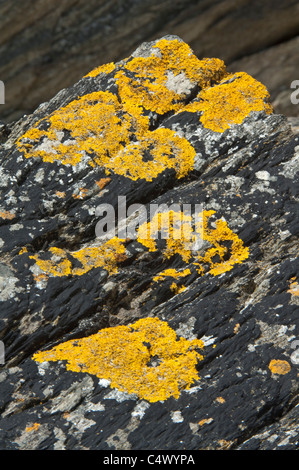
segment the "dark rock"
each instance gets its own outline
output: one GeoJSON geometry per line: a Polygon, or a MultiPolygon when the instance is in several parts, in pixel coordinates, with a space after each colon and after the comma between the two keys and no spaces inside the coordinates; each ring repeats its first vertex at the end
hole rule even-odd
{"type": "MultiPolygon", "coordinates": [[[[141,46],[129,58],[91,73],[16,123],[0,149],[1,173],[1,197],[0,337],[5,346],[5,363],[0,370],[0,449],[194,450],[201,449],[298,449],[298,441],[298,241],[298,173],[299,141],[284,116],[272,113],[266,88],[246,74],[228,74],[221,59],[199,60],[184,42],[173,35],[141,46]],[[167,215],[171,204],[180,204],[173,217],[189,204],[192,216],[203,210],[203,232],[190,244],[186,236],[175,238],[175,223],[170,237],[145,240],[140,227],[139,237],[99,234],[100,205],[116,209],[117,223],[122,217],[119,196],[126,197],[127,207],[142,203],[148,214],[153,204],[167,204],[162,212],[167,215]]],[[[126,222],[134,223],[134,214],[127,214],[126,222]]]]}

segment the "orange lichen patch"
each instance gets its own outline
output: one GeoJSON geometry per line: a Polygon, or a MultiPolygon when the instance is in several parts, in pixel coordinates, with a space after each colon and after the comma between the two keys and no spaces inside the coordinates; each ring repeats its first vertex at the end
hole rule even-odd
{"type": "Polygon", "coordinates": [[[184,71],[188,79],[198,84],[201,88],[210,87],[212,82],[217,82],[227,75],[225,64],[221,59],[208,59],[199,60],[193,53],[190,47],[185,43],[178,40],[169,41],[169,40],[163,39],[159,40],[153,48],[158,48],[162,55],[162,58],[166,64],[167,71],[171,71],[176,75],[184,71]]]}
{"type": "Polygon", "coordinates": [[[111,178],[101,178],[100,180],[95,182],[100,189],[100,190],[104,189],[104,188],[111,180],[111,178]]]}
{"type": "Polygon", "coordinates": [[[40,423],[34,423],[30,426],[27,426],[25,430],[26,432],[37,431],[39,429],[40,425],[40,423]]]}
{"type": "Polygon", "coordinates": [[[87,196],[88,192],[88,189],[84,188],[79,188],[79,192],[77,193],[75,193],[71,196],[75,199],[83,199],[87,196]]]}
{"type": "MultiPolygon", "coordinates": [[[[121,261],[125,259],[125,247],[120,239],[115,237],[99,247],[89,247],[73,252],[68,252],[62,249],[54,247],[50,248],[49,252],[44,255],[48,258],[51,255],[50,259],[43,259],[38,255],[30,256],[30,258],[35,260],[37,265],[43,273],[47,276],[61,277],[71,275],[73,276],[82,275],[94,268],[101,267],[105,269],[111,274],[117,273],[117,266],[121,261]],[[79,261],[81,263],[81,267],[73,267],[73,260],[79,261]]],[[[37,275],[39,281],[41,275],[37,275]]]]}
{"type": "Polygon", "coordinates": [[[71,255],[76,259],[80,261],[83,267],[81,268],[76,268],[72,270],[72,275],[81,275],[86,273],[91,269],[98,267],[102,267],[107,270],[111,274],[117,273],[117,264],[125,259],[125,247],[120,239],[115,237],[108,241],[102,246],[98,248],[84,248],[76,252],[72,252],[71,255]]]}
{"type": "MultiPolygon", "coordinates": [[[[271,113],[271,106],[265,103],[268,97],[265,87],[245,73],[232,75],[227,73],[223,61],[218,59],[198,59],[187,44],[181,41],[162,39],[155,44],[147,57],[131,57],[120,64],[114,76],[119,95],[108,92],[97,91],[78,98],[37,123],[34,128],[28,130],[17,142],[18,149],[23,152],[26,158],[41,158],[46,162],[59,162],[65,165],[89,164],[93,167],[99,166],[105,168],[107,176],[112,172],[134,180],[141,179],[151,181],[167,169],[173,169],[177,178],[183,178],[193,169],[196,152],[192,145],[183,137],[177,135],[175,131],[165,128],[151,129],[149,113],[162,115],[169,112],[188,111],[199,111],[201,120],[204,126],[221,133],[232,124],[241,122],[252,111],[266,110],[271,113]],[[186,106],[185,101],[196,87],[200,88],[199,100],[186,106]]],[[[114,70],[115,65],[111,63],[93,70],[87,76],[91,77],[103,72],[107,73],[114,70]]]]}
{"type": "Polygon", "coordinates": [[[115,69],[115,65],[114,62],[109,62],[111,63],[104,64],[94,69],[86,75],[85,74],[84,78],[89,77],[95,77],[102,73],[106,74],[111,72],[115,69]]]}
{"type": "Polygon", "coordinates": [[[238,333],[240,328],[240,324],[238,323],[237,323],[234,328],[234,334],[237,334],[238,333]]]}
{"type": "Polygon", "coordinates": [[[215,229],[208,229],[208,218],[216,212],[212,210],[209,211],[203,211],[201,219],[203,224],[202,231],[203,235],[203,239],[211,243],[212,247],[207,250],[204,256],[197,255],[197,262],[193,264],[198,265],[198,273],[204,273],[204,264],[208,264],[210,268],[209,272],[215,276],[231,270],[235,264],[243,262],[249,255],[249,249],[245,247],[241,239],[230,229],[225,221],[221,219],[217,220],[215,229]],[[224,244],[228,242],[231,243],[231,247],[229,248],[224,244]],[[225,259],[229,253],[230,251],[230,257],[225,259]]]}
{"type": "Polygon", "coordinates": [[[41,273],[38,275],[34,275],[33,278],[34,276],[34,281],[38,284],[48,280],[48,275],[44,274],[45,273],[41,273]]]}
{"type": "MultiPolygon", "coordinates": [[[[152,48],[153,52],[149,57],[138,57],[130,58],[123,62],[115,76],[120,100],[110,92],[96,92],[80,97],[36,124],[34,128],[27,131],[17,142],[19,150],[24,152],[25,157],[41,158],[47,162],[58,161],[66,165],[76,165],[83,160],[94,167],[98,165],[106,168],[107,173],[111,171],[133,179],[144,178],[150,181],[167,168],[173,168],[178,178],[185,177],[193,167],[195,154],[195,150],[185,138],[179,137],[173,130],[161,128],[151,131],[148,116],[144,115],[144,110],[161,113],[178,110],[184,106],[185,93],[180,90],[180,81],[187,82],[187,89],[193,86],[207,87],[223,78],[226,73],[223,61],[216,59],[205,59],[201,61],[194,55],[188,45],[178,40],[171,41],[161,40],[152,48]]],[[[89,73],[89,77],[114,70],[114,64],[107,64],[96,69],[89,73]]]]}
{"type": "Polygon", "coordinates": [[[70,274],[72,269],[72,265],[69,259],[67,258],[67,254],[65,250],[55,247],[51,247],[49,251],[52,255],[51,259],[47,259],[43,260],[37,255],[30,256],[30,260],[31,259],[35,260],[38,267],[48,275],[57,276],[66,276],[70,274]]]}
{"type": "MultiPolygon", "coordinates": [[[[232,269],[234,265],[242,262],[249,257],[249,249],[245,247],[241,239],[230,229],[225,221],[220,219],[215,222],[216,228],[211,230],[208,226],[208,220],[216,211],[210,210],[198,214],[198,220],[193,229],[191,221],[193,219],[182,212],[169,211],[157,213],[150,222],[144,223],[139,227],[137,240],[149,249],[149,251],[158,251],[156,240],[159,233],[164,234],[166,246],[163,252],[164,257],[168,259],[177,254],[181,256],[182,260],[187,263],[191,261],[196,268],[198,273],[202,275],[208,270],[211,275],[219,275],[232,269]],[[192,251],[193,244],[200,236],[212,246],[202,256],[199,251],[192,251]]],[[[160,280],[165,273],[161,272],[154,280],[160,280]]],[[[177,272],[174,270],[172,273],[175,278],[177,272]]]]}
{"type": "Polygon", "coordinates": [[[295,277],[290,280],[292,281],[289,286],[290,287],[288,291],[286,292],[290,293],[295,296],[299,296],[299,285],[297,281],[296,282],[296,277],[295,277]]]}
{"type": "Polygon", "coordinates": [[[176,295],[186,290],[186,287],[184,286],[179,287],[175,282],[173,282],[170,287],[171,291],[173,291],[176,295]]]}
{"type": "Polygon", "coordinates": [[[64,198],[66,194],[65,192],[56,191],[55,194],[56,196],[60,198],[64,198]]]}
{"type": "Polygon", "coordinates": [[[149,251],[157,251],[157,245],[155,240],[158,239],[159,233],[166,239],[166,248],[163,253],[164,257],[168,259],[172,257],[175,254],[179,254],[185,262],[188,262],[191,256],[191,247],[193,239],[191,221],[192,223],[192,217],[181,212],[171,210],[164,212],[159,212],[155,214],[151,221],[143,224],[139,227],[137,240],[149,249],[149,251]]]}
{"type": "Polygon", "coordinates": [[[43,121],[38,122],[35,128],[28,131],[19,139],[17,144],[20,150],[24,152],[26,158],[32,157],[39,158],[49,162],[59,161],[64,164],[76,165],[81,162],[82,158],[86,158],[91,165],[104,164],[109,160],[109,155],[116,153],[122,148],[121,142],[129,143],[128,129],[131,124],[129,116],[121,117],[121,107],[116,96],[111,93],[100,91],[85,95],[51,114],[45,121],[49,124],[47,130],[42,130],[38,128],[43,121]],[[66,131],[70,136],[68,140],[61,144],[60,140],[66,131]]]}
{"type": "Polygon", "coordinates": [[[169,327],[167,323],[156,318],[145,318],[127,326],[120,326],[103,329],[96,334],[81,339],[68,341],[57,346],[48,351],[42,351],[34,354],[33,359],[38,362],[67,360],[67,370],[88,373],[109,381],[111,387],[137,396],[150,402],[165,400],[172,396],[178,398],[182,390],[190,388],[194,381],[199,379],[196,369],[197,361],[204,359],[197,350],[203,348],[203,342],[197,339],[187,340],[181,336],[178,340],[174,330],[169,327]]]}
{"type": "Polygon", "coordinates": [[[219,439],[217,443],[219,444],[221,450],[227,450],[229,449],[235,444],[236,440],[228,441],[223,439],[219,439]]]}
{"type": "Polygon", "coordinates": [[[33,277],[36,287],[42,290],[46,287],[49,277],[49,275],[45,273],[42,272],[38,274],[33,274],[33,277]]]}
{"type": "Polygon", "coordinates": [[[170,40],[162,39],[156,43],[153,47],[151,56],[145,57],[134,57],[126,63],[124,69],[118,72],[115,77],[117,81],[119,94],[124,107],[128,112],[136,116],[140,115],[143,110],[151,111],[160,114],[164,114],[170,111],[177,111],[184,106],[183,100],[186,96],[177,89],[176,85],[177,80],[189,80],[190,86],[196,84],[203,88],[204,87],[210,86],[211,82],[220,80],[226,73],[225,65],[222,60],[216,59],[211,59],[199,60],[193,53],[188,45],[178,40],[170,40]],[[130,72],[130,76],[126,75],[126,72],[130,72]]]}
{"type": "Polygon", "coordinates": [[[49,162],[59,161],[64,164],[77,165],[83,158],[93,167],[97,165],[135,180],[142,178],[150,181],[167,168],[173,168],[178,178],[185,177],[193,167],[196,152],[187,140],[176,135],[174,131],[161,128],[154,131],[148,131],[148,119],[142,120],[141,115],[138,119],[128,113],[123,113],[121,106],[114,95],[108,92],[94,92],[70,103],[65,107],[55,112],[47,119],[50,124],[49,130],[34,132],[30,130],[19,139],[18,144],[19,149],[24,152],[26,158],[32,157],[39,158],[49,162]],[[63,143],[59,142],[59,133],[63,135],[66,130],[71,134],[71,138],[63,143]],[[148,161],[142,160],[147,153],[151,156],[148,161]],[[135,143],[129,142],[133,136],[139,140],[135,143]]]}
{"type": "Polygon", "coordinates": [[[202,419],[201,422],[200,420],[198,424],[201,426],[203,426],[205,424],[211,424],[209,423],[213,422],[213,418],[210,418],[206,419],[202,419]]]}
{"type": "Polygon", "coordinates": [[[225,403],[225,399],[222,397],[220,396],[215,399],[216,402],[221,404],[225,403]]]}
{"type": "Polygon", "coordinates": [[[189,142],[184,138],[179,137],[172,130],[164,128],[160,128],[153,131],[147,131],[140,135],[137,142],[131,143],[124,148],[116,155],[110,159],[105,166],[118,174],[129,177],[130,179],[135,180],[142,178],[151,181],[166,169],[174,169],[176,174],[177,178],[185,177],[193,168],[196,152],[189,142]],[[149,160],[146,155],[150,156],[149,160]]]}
{"type": "Polygon", "coordinates": [[[152,279],[155,281],[158,281],[163,280],[168,277],[174,278],[177,279],[181,277],[184,277],[191,274],[190,268],[189,270],[188,268],[182,271],[179,271],[175,269],[167,269],[161,272],[156,276],[152,279]]]}
{"type": "Polygon", "coordinates": [[[216,132],[223,132],[234,124],[241,124],[248,115],[253,111],[264,111],[268,114],[272,113],[273,109],[269,102],[269,94],[265,86],[244,72],[227,75],[221,82],[213,87],[207,88],[201,91],[198,96],[199,101],[195,101],[186,106],[184,110],[192,112],[202,112],[200,119],[204,127],[216,132]]]}
{"type": "Polygon", "coordinates": [[[11,220],[15,217],[15,214],[8,211],[0,211],[0,218],[4,219],[11,220]]]}
{"type": "Polygon", "coordinates": [[[28,249],[25,247],[21,248],[21,249],[18,254],[21,255],[28,252],[28,249]]]}
{"type": "Polygon", "coordinates": [[[289,372],[290,372],[291,368],[290,364],[287,361],[283,360],[274,360],[274,359],[270,361],[269,368],[273,374],[285,375],[286,374],[289,372]]]}

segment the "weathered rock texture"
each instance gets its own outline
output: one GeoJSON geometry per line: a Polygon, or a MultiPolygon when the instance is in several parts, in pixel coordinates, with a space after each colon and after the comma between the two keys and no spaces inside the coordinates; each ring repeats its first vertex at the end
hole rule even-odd
{"type": "MultiPolygon", "coordinates": [[[[184,41],[171,35],[140,47],[125,60],[99,67],[10,128],[2,128],[1,163],[1,202],[0,329],[5,348],[5,362],[0,371],[0,449],[173,449],[298,449],[298,312],[299,308],[298,245],[298,172],[299,142],[284,116],[273,114],[267,89],[245,73],[228,74],[222,59],[198,59],[184,41]],[[166,227],[169,213],[171,222],[169,238],[146,238],[146,229],[159,219],[152,217],[138,227],[138,240],[132,235],[101,238],[95,235],[97,223],[103,220],[96,208],[105,203],[118,209],[119,196],[125,196],[127,205],[143,204],[149,212],[151,204],[165,204],[160,217],[160,228],[166,227]],[[192,219],[184,212],[184,234],[176,238],[176,219],[181,217],[182,204],[190,204],[192,219]]],[[[131,230],[137,219],[128,213],[131,230]]]]}
{"type": "Polygon", "coordinates": [[[0,79],[6,83],[6,105],[0,107],[0,119],[8,122],[31,112],[43,101],[47,101],[63,88],[72,85],[97,64],[119,60],[129,56],[142,41],[149,41],[167,34],[177,34],[190,44],[198,57],[219,57],[234,71],[244,70],[266,85],[269,90],[277,112],[292,116],[299,116],[299,107],[290,102],[290,83],[298,78],[299,49],[298,45],[299,25],[298,0],[148,0],[110,1],[88,0],[14,0],[3,0],[0,5],[0,79]]]}

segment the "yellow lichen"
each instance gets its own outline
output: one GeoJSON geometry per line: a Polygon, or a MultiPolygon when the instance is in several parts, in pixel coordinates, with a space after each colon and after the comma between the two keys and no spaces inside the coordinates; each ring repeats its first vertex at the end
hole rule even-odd
{"type": "Polygon", "coordinates": [[[151,181],[166,169],[174,169],[178,179],[187,175],[193,168],[196,153],[194,149],[191,145],[185,138],[181,138],[169,129],[164,128],[160,128],[153,131],[147,131],[140,135],[137,142],[129,144],[116,155],[110,159],[105,166],[118,174],[128,177],[133,180],[137,180],[141,178],[151,181]],[[146,158],[148,153],[149,159],[146,158]]]}
{"type": "Polygon", "coordinates": [[[55,195],[60,198],[64,198],[66,194],[64,193],[66,192],[57,191],[56,190],[55,195]]]}
{"type": "Polygon", "coordinates": [[[178,40],[170,40],[162,39],[153,46],[152,54],[147,57],[134,57],[125,64],[124,69],[119,71],[116,75],[116,79],[118,84],[118,89],[124,108],[133,115],[138,116],[145,110],[155,112],[159,114],[164,114],[170,111],[179,111],[184,105],[183,99],[187,96],[177,90],[175,86],[171,84],[171,80],[175,82],[176,76],[183,80],[188,80],[192,86],[196,84],[203,88],[209,86],[212,81],[216,82],[225,76],[226,72],[225,66],[222,60],[218,59],[209,59],[199,60],[193,53],[188,45],[178,40]],[[131,74],[125,75],[128,70],[131,74]]]}
{"type": "Polygon", "coordinates": [[[181,293],[182,292],[186,290],[186,287],[184,286],[180,286],[180,287],[174,282],[173,282],[170,287],[171,291],[173,291],[176,295],[181,293]]]}
{"type": "Polygon", "coordinates": [[[8,211],[0,211],[0,218],[4,219],[11,220],[15,217],[15,214],[8,211]]]}
{"type": "Polygon", "coordinates": [[[26,430],[26,432],[37,431],[39,429],[40,425],[40,423],[34,423],[30,426],[26,426],[25,432],[26,430]]]}
{"type": "Polygon", "coordinates": [[[295,296],[299,296],[299,285],[297,281],[296,282],[296,277],[295,277],[290,280],[292,281],[289,286],[290,287],[287,292],[295,296]]]}
{"type": "Polygon", "coordinates": [[[44,259],[38,255],[29,256],[30,258],[35,260],[37,266],[48,276],[60,277],[70,275],[75,276],[82,275],[94,268],[101,267],[105,269],[111,274],[117,273],[117,267],[120,261],[125,260],[125,247],[122,242],[124,241],[115,237],[99,247],[85,247],[80,250],[71,252],[55,247],[51,247],[48,253],[46,253],[44,257],[48,258],[50,253],[50,259],[44,259]],[[72,259],[73,260],[79,261],[82,267],[73,267],[72,259]]]}
{"type": "Polygon", "coordinates": [[[89,77],[95,77],[102,73],[106,74],[111,72],[115,69],[115,65],[113,62],[109,62],[111,63],[104,64],[94,69],[86,75],[85,74],[84,78],[89,77]]]}
{"type": "Polygon", "coordinates": [[[75,193],[71,196],[75,199],[83,199],[87,196],[88,192],[88,189],[84,188],[80,187],[82,188],[79,188],[79,192],[77,193],[75,193]]]}
{"type": "MultiPolygon", "coordinates": [[[[151,131],[149,127],[149,118],[143,114],[143,110],[161,113],[179,110],[184,104],[183,100],[185,96],[173,90],[168,83],[169,78],[184,74],[185,78],[202,86],[209,86],[212,80],[217,81],[225,75],[225,66],[221,60],[213,59],[198,60],[187,44],[177,41],[160,40],[153,48],[153,53],[148,57],[137,57],[126,60],[115,75],[120,100],[110,92],[95,92],[74,100],[66,106],[54,112],[47,118],[37,123],[35,127],[27,131],[18,141],[19,150],[23,151],[26,158],[33,157],[49,162],[59,161],[64,164],[76,165],[84,159],[92,166],[100,165],[106,168],[107,172],[112,171],[132,179],[143,178],[150,181],[167,168],[173,168],[178,178],[185,177],[193,167],[195,154],[195,150],[185,138],[180,137],[170,130],[161,128],[151,131]],[[47,131],[42,125],[47,122],[47,131]],[[61,142],[66,134],[68,139],[61,142]]],[[[95,76],[99,73],[114,70],[114,64],[108,64],[92,71],[86,76],[95,76]]]]}
{"type": "Polygon", "coordinates": [[[215,401],[221,404],[225,403],[226,400],[222,397],[220,396],[216,398],[215,401]]]}
{"type": "MultiPolygon", "coordinates": [[[[185,177],[193,168],[196,153],[189,141],[167,128],[150,129],[149,112],[160,114],[185,110],[202,112],[201,120],[206,127],[222,132],[233,123],[240,123],[251,110],[265,110],[270,112],[270,106],[265,104],[267,93],[264,87],[246,74],[229,75],[222,60],[216,59],[198,59],[187,44],[181,41],[162,39],[155,44],[147,57],[131,57],[120,64],[114,76],[119,95],[99,91],[79,97],[36,124],[34,128],[30,129],[18,140],[17,145],[27,158],[41,158],[48,163],[58,161],[66,165],[76,165],[83,161],[93,167],[98,165],[105,168],[107,174],[113,172],[135,180],[142,178],[150,182],[166,169],[174,169],[177,178],[185,177]],[[186,95],[197,86],[201,90],[199,95],[200,101],[185,106],[186,95]]],[[[87,76],[91,77],[103,72],[111,72],[115,66],[111,63],[93,70],[87,76]]]]}
{"type": "Polygon", "coordinates": [[[181,336],[178,340],[174,330],[169,327],[167,323],[156,318],[145,318],[127,326],[119,326],[100,330],[97,334],[81,339],[68,341],[57,346],[48,351],[44,351],[34,354],[33,359],[38,362],[67,360],[66,369],[77,372],[85,372],[110,381],[111,387],[137,396],[150,402],[165,400],[172,396],[178,398],[182,390],[189,389],[193,382],[199,379],[196,369],[197,362],[203,358],[196,349],[203,349],[203,342],[197,339],[187,340],[181,336]]]}
{"type": "Polygon", "coordinates": [[[233,74],[226,77],[217,85],[202,90],[198,96],[198,101],[194,101],[185,107],[183,111],[198,112],[202,113],[200,120],[205,128],[210,129],[215,132],[223,132],[234,124],[241,124],[248,115],[253,111],[264,111],[269,114],[274,110],[269,103],[269,94],[265,86],[244,72],[233,74]]]}
{"type": "Polygon", "coordinates": [[[191,272],[188,268],[182,271],[180,271],[170,268],[172,269],[167,269],[161,272],[156,276],[152,279],[155,281],[158,281],[163,280],[168,277],[174,278],[177,279],[181,277],[184,277],[191,274],[191,272]]]}
{"type": "Polygon", "coordinates": [[[163,253],[165,258],[169,259],[175,254],[179,254],[185,262],[188,262],[191,256],[191,245],[195,237],[192,233],[192,217],[181,212],[171,210],[164,212],[159,212],[147,223],[141,224],[138,230],[138,236],[137,240],[149,249],[149,251],[157,251],[157,244],[155,240],[157,240],[160,232],[166,240],[166,248],[163,253]]]}
{"type": "Polygon", "coordinates": [[[286,374],[289,372],[290,372],[291,368],[290,364],[287,361],[283,360],[274,360],[274,359],[270,361],[269,368],[273,374],[285,375],[286,374]]]}
{"type": "Polygon", "coordinates": [[[204,226],[198,229],[203,232],[203,239],[207,241],[212,245],[203,256],[198,255],[197,260],[194,264],[198,267],[198,273],[204,273],[204,264],[208,264],[210,268],[209,272],[215,276],[231,270],[235,264],[243,262],[249,255],[249,249],[244,246],[243,242],[228,226],[226,221],[220,219],[215,222],[217,228],[213,229],[208,228],[208,218],[216,212],[211,210],[209,211],[203,211],[201,219],[204,226]],[[231,243],[231,247],[229,248],[225,245],[226,241],[231,243]],[[225,260],[229,252],[230,252],[229,258],[225,260]]]}
{"type": "Polygon", "coordinates": [[[111,178],[101,178],[100,180],[95,182],[96,184],[100,189],[100,190],[104,189],[104,188],[111,180],[111,178]]]}
{"type": "Polygon", "coordinates": [[[47,119],[50,124],[49,129],[42,131],[33,129],[24,134],[18,141],[18,147],[27,157],[41,158],[45,161],[50,162],[59,161],[64,164],[77,165],[84,157],[92,167],[98,165],[134,180],[142,178],[150,181],[167,168],[174,168],[178,178],[185,177],[193,167],[195,154],[195,150],[187,140],[178,136],[172,130],[160,128],[154,131],[149,131],[147,119],[145,125],[141,118],[137,119],[128,113],[124,113],[116,97],[108,92],[94,92],[76,100],[60,110],[56,111],[47,119]],[[66,142],[61,143],[58,138],[67,131],[71,136],[66,142]],[[40,139],[43,138],[43,149],[39,148],[40,139]],[[147,153],[151,155],[149,159],[143,160],[147,153]],[[136,143],[130,142],[133,137],[138,139],[136,143]]]}
{"type": "MultiPolygon", "coordinates": [[[[183,261],[187,263],[191,261],[196,268],[199,274],[204,274],[208,267],[209,273],[215,276],[231,270],[235,264],[243,262],[249,255],[249,249],[245,247],[242,240],[230,229],[225,221],[220,219],[215,222],[216,228],[211,230],[208,226],[208,220],[216,211],[210,210],[198,214],[198,221],[193,229],[191,222],[191,216],[186,215],[182,212],[168,211],[164,212],[160,212],[153,217],[151,221],[143,224],[139,227],[137,240],[153,252],[158,250],[156,241],[159,232],[164,233],[166,247],[163,252],[164,258],[168,259],[175,255],[180,255],[183,261]],[[202,237],[203,241],[209,242],[210,246],[202,256],[198,250],[192,251],[193,244],[198,236],[202,237]]],[[[176,278],[178,274],[176,270],[168,270],[168,275],[176,278]]],[[[165,273],[161,272],[154,280],[159,280],[165,273]]]]}
{"type": "Polygon", "coordinates": [[[213,422],[213,418],[205,418],[207,419],[202,419],[201,422],[200,420],[198,424],[201,426],[203,426],[205,424],[211,424],[209,423],[213,422]]]}

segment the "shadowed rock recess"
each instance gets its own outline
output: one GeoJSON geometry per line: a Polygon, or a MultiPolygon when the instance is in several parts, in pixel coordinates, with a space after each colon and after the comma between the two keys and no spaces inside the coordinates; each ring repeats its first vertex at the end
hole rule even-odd
{"type": "Polygon", "coordinates": [[[6,359],[0,370],[0,449],[96,449],[101,450],[298,449],[298,313],[299,309],[298,208],[299,187],[298,180],[299,142],[284,116],[273,113],[267,88],[244,72],[228,73],[222,59],[197,58],[188,45],[174,35],[141,45],[129,58],[97,68],[10,127],[1,128],[0,285],[0,328],[6,359]],[[108,219],[97,207],[115,208],[117,227],[131,229],[99,237],[95,228],[108,219]],[[143,223],[131,210],[122,221],[120,201],[129,207],[140,204],[147,210],[143,223]],[[160,212],[154,215],[149,209],[158,204],[160,212]],[[168,238],[158,234],[168,229],[168,238]]]}

